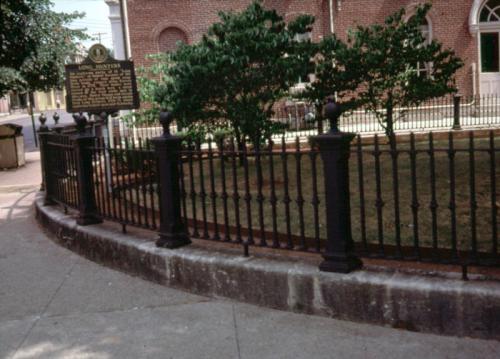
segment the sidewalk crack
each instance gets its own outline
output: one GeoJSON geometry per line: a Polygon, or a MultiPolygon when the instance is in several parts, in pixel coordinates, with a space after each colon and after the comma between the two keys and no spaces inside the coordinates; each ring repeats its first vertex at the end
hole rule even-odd
{"type": "Polygon", "coordinates": [[[232,308],[233,322],[235,334],[235,339],[237,350],[238,355],[238,359],[241,359],[241,354],[240,349],[239,338],[238,329],[235,311],[235,306],[236,305],[232,304],[232,308]]]}

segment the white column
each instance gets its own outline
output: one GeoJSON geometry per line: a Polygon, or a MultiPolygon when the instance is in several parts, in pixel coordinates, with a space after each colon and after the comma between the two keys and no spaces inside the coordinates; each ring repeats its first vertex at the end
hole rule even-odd
{"type": "MultiPolygon", "coordinates": [[[[125,0],[122,1],[124,7],[123,11],[125,18],[123,22],[120,14],[122,14],[120,2],[119,0],[105,0],[105,1],[109,8],[109,17],[111,25],[113,44],[114,58],[119,60],[123,60],[127,59],[125,51],[125,47],[124,40],[127,36],[127,48],[130,49],[130,43],[128,36],[128,31],[122,27],[124,22],[128,27],[127,11],[125,0]]],[[[120,133],[123,134],[125,130],[125,125],[123,121],[119,121],[119,125],[120,133]]],[[[120,116],[128,113],[131,111],[120,111],[120,116]]],[[[128,54],[130,56],[130,51],[129,49],[128,54]]],[[[111,142],[113,137],[110,137],[111,142]]]]}
{"type": "Polygon", "coordinates": [[[116,59],[123,60],[125,59],[125,52],[123,31],[121,18],[120,3],[118,0],[105,0],[105,1],[109,8],[109,18],[111,25],[113,45],[114,56],[116,59]]]}

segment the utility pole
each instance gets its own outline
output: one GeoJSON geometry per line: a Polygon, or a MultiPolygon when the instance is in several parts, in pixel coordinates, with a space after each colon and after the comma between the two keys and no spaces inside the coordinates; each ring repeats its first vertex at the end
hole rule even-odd
{"type": "Polygon", "coordinates": [[[104,35],[108,33],[106,32],[96,32],[98,33],[94,33],[93,36],[98,36],[98,39],[100,40],[98,40],[100,44],[102,43],[101,39],[101,35],[104,35]]]}

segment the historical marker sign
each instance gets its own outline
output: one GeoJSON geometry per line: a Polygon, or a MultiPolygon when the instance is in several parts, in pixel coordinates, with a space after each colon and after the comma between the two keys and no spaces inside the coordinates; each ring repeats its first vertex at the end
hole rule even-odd
{"type": "Polygon", "coordinates": [[[140,107],[139,99],[136,82],[134,66],[132,61],[119,61],[110,57],[107,50],[104,46],[97,44],[90,48],[88,57],[82,64],[70,64],[65,66],[66,72],[67,112],[91,112],[95,113],[103,111],[109,112],[118,110],[135,109],[140,107]]]}

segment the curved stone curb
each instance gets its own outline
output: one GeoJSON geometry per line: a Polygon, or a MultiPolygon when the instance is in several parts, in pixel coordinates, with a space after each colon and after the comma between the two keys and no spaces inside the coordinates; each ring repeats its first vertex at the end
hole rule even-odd
{"type": "Polygon", "coordinates": [[[78,226],[74,218],[61,212],[57,206],[43,206],[43,196],[39,192],[35,203],[37,220],[51,232],[58,243],[92,260],[164,285],[182,289],[201,295],[226,297],[235,300],[272,308],[332,317],[345,320],[389,326],[423,332],[500,340],[500,283],[481,281],[466,282],[456,279],[429,277],[398,273],[359,271],[347,275],[321,272],[315,266],[303,263],[279,261],[267,258],[241,257],[192,247],[170,250],[156,247],[153,240],[148,240],[132,235],[126,235],[105,225],[78,226]]]}

